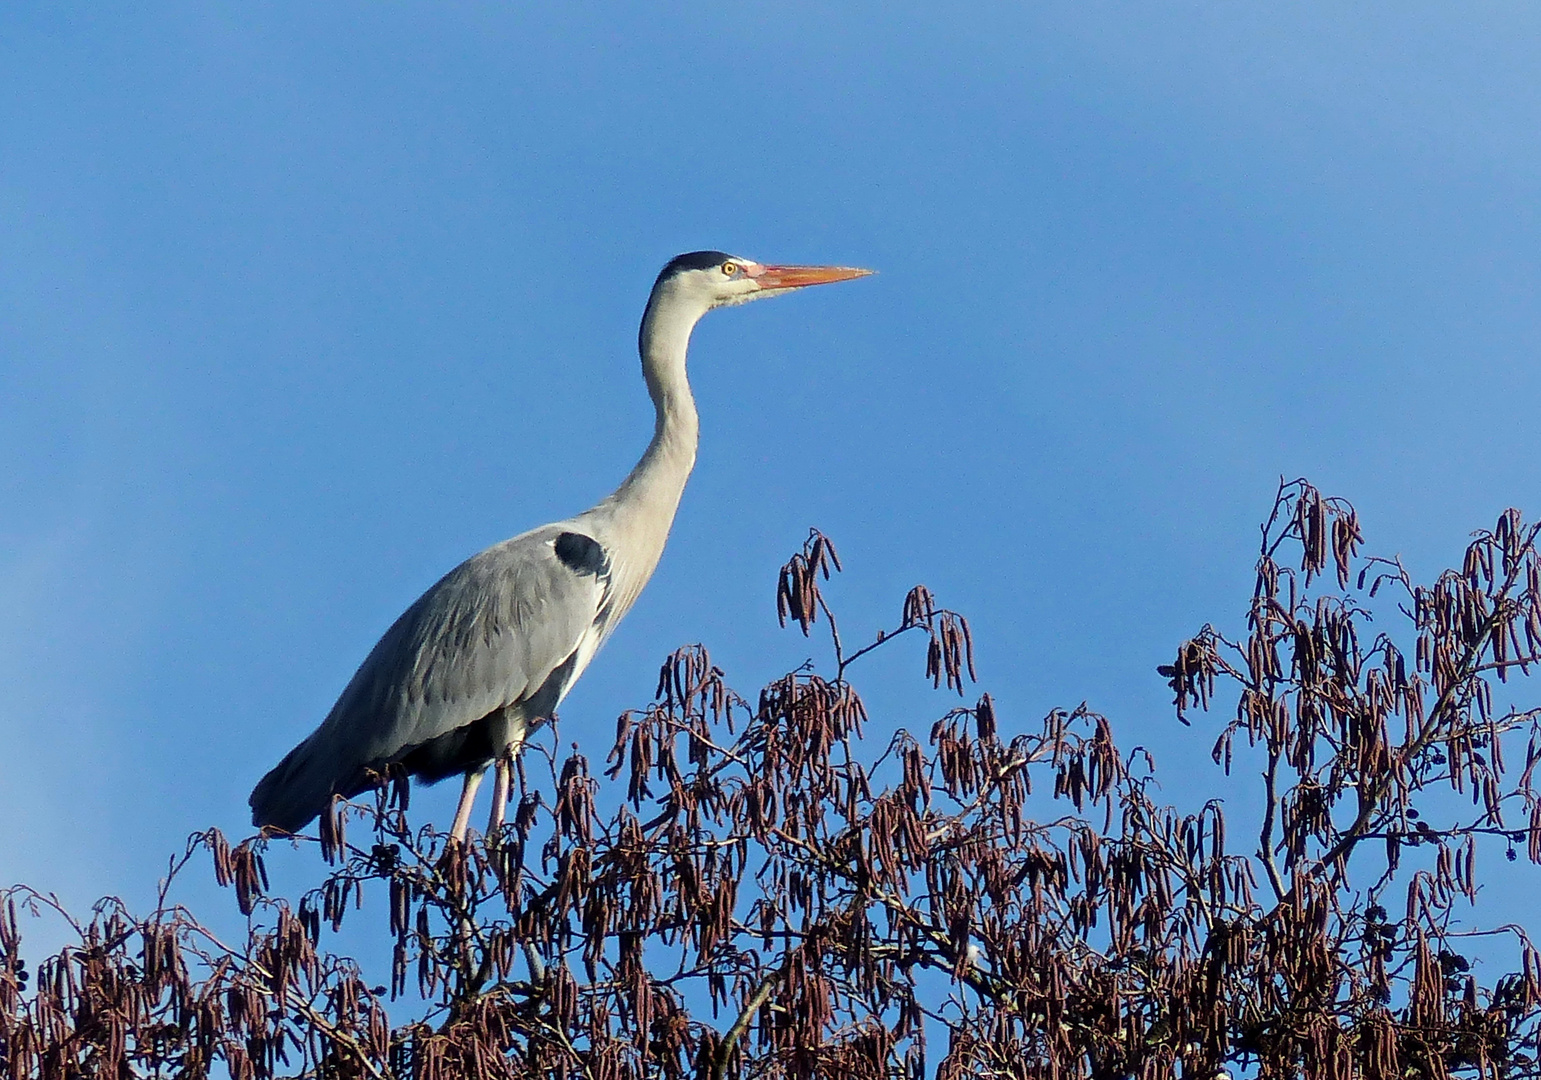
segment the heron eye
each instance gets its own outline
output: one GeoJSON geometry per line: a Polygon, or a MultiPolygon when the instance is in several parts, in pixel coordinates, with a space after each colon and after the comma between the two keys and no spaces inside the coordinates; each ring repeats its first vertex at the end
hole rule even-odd
{"type": "Polygon", "coordinates": [[[736,263],[730,261],[724,263],[721,268],[722,272],[725,276],[731,276],[738,272],[739,268],[736,263]]]}

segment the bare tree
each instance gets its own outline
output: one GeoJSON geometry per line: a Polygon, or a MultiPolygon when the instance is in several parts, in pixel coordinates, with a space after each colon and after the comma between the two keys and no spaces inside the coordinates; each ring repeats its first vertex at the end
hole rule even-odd
{"type": "Polygon", "coordinates": [[[489,1077],[1057,1077],[1535,1077],[1541,959],[1522,926],[1477,926],[1480,855],[1541,862],[1541,804],[1533,785],[1541,710],[1508,701],[1541,655],[1541,563],[1535,527],[1511,510],[1471,541],[1460,568],[1419,586],[1396,560],[1359,557],[1360,527],[1352,509],[1300,481],[1282,484],[1262,533],[1255,587],[1242,636],[1204,627],[1166,668],[1179,720],[1227,701],[1214,746],[1216,799],[1180,808],[1158,802],[1151,755],[1118,751],[1110,722],[1085,708],[1052,712],[1028,732],[998,716],[989,695],[960,703],[975,674],[969,625],[920,586],[907,594],[895,630],[854,648],[845,643],[823,588],[840,561],[817,531],[780,573],[778,617],[829,637],[829,660],[786,674],[749,699],[734,693],[702,647],[679,650],[663,665],[653,704],[622,715],[603,771],[576,749],[522,757],[512,818],[499,834],[462,843],[409,824],[406,778],[383,776],[372,807],[335,803],[320,825],[323,883],[293,903],[270,895],[261,836],[232,848],[216,829],[194,837],[144,917],[109,898],[79,920],[50,897],[19,885],[0,896],[0,1067],[13,1080],[164,1076],[489,1077]],[[928,730],[874,738],[851,669],[869,651],[917,635],[926,642],[925,679],[958,699],[928,730]],[[245,940],[226,942],[170,899],[172,880],[203,851],[250,923],[245,940]],[[375,980],[326,942],[366,895],[389,910],[388,971],[375,980]],[[79,940],[28,972],[22,961],[19,914],[51,908],[79,940]],[[1229,828],[1219,797],[1254,785],[1255,817],[1229,828]],[[1480,934],[1484,958],[1513,972],[1479,979],[1471,959],[1480,934]]]}

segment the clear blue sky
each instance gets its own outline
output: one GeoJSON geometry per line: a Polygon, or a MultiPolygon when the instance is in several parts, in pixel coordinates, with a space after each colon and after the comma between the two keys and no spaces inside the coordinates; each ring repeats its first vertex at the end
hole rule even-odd
{"type": "MultiPolygon", "coordinates": [[[[903,590],[918,580],[973,619],[983,679],[1014,728],[1086,698],[1193,785],[1211,735],[1176,726],[1153,668],[1204,621],[1240,625],[1258,522],[1280,474],[1306,476],[1359,505],[1372,547],[1429,574],[1508,504],[1538,514],[1541,15],[1532,4],[885,3],[660,5],[370,4],[5,4],[0,29],[0,881],[26,880],[81,902],[109,890],[142,897],[165,856],[209,823],[240,833],[251,783],[316,723],[381,630],[439,574],[490,542],[589,506],[630,468],[652,425],[634,354],[635,325],[655,270],[676,251],[715,246],[765,261],[830,261],[877,267],[880,277],[711,316],[697,334],[691,364],[704,421],[700,461],[654,583],[564,707],[564,733],[602,758],[618,710],[647,700],[662,655],[698,640],[749,690],[811,653],[774,623],[774,570],[814,523],[837,540],[849,570],[833,593],[854,632],[895,620],[903,590]]],[[[896,696],[885,722],[923,725],[945,700],[896,696]]],[[[920,660],[874,666],[869,682],[920,660]]]]}

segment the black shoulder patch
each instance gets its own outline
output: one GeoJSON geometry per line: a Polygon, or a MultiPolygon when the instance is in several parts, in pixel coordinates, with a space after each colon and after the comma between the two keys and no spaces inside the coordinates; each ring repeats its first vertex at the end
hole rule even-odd
{"type": "Polygon", "coordinates": [[[554,541],[555,553],[561,562],[576,573],[606,576],[609,571],[609,559],[601,544],[589,536],[573,532],[561,532],[554,541]]]}

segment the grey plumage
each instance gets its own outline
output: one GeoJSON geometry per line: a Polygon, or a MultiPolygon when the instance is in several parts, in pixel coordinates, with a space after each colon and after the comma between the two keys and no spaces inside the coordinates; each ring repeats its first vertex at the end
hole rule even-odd
{"type": "Polygon", "coordinates": [[[700,252],[674,259],[656,280],[639,335],[643,369],[656,412],[655,434],[641,460],[616,492],[579,517],[532,530],[473,555],[440,580],[403,613],[369,653],[321,725],[258,783],[250,798],[254,824],[294,833],[321,814],[334,795],[353,796],[369,787],[371,773],[394,763],[429,783],[460,772],[467,778],[454,832],[462,836],[476,784],[489,763],[498,762],[499,794],[494,798],[493,826],[501,822],[506,789],[505,763],[531,728],[549,717],[638,595],[658,562],[696,452],[698,422],[684,367],[691,330],[701,315],[715,307],[867,273],[848,268],[767,266],[714,252],[700,252]]]}
{"type": "Polygon", "coordinates": [[[608,577],[575,572],[558,558],[553,546],[566,529],[550,524],[487,549],[452,570],[400,616],[370,652],[321,726],[259,783],[251,798],[255,819],[292,832],[304,826],[324,808],[334,792],[350,797],[369,787],[367,771],[397,760],[430,783],[488,762],[502,745],[492,728],[503,722],[513,734],[552,711],[578,673],[575,661],[586,637],[603,639],[614,609],[607,608],[608,577]]]}

